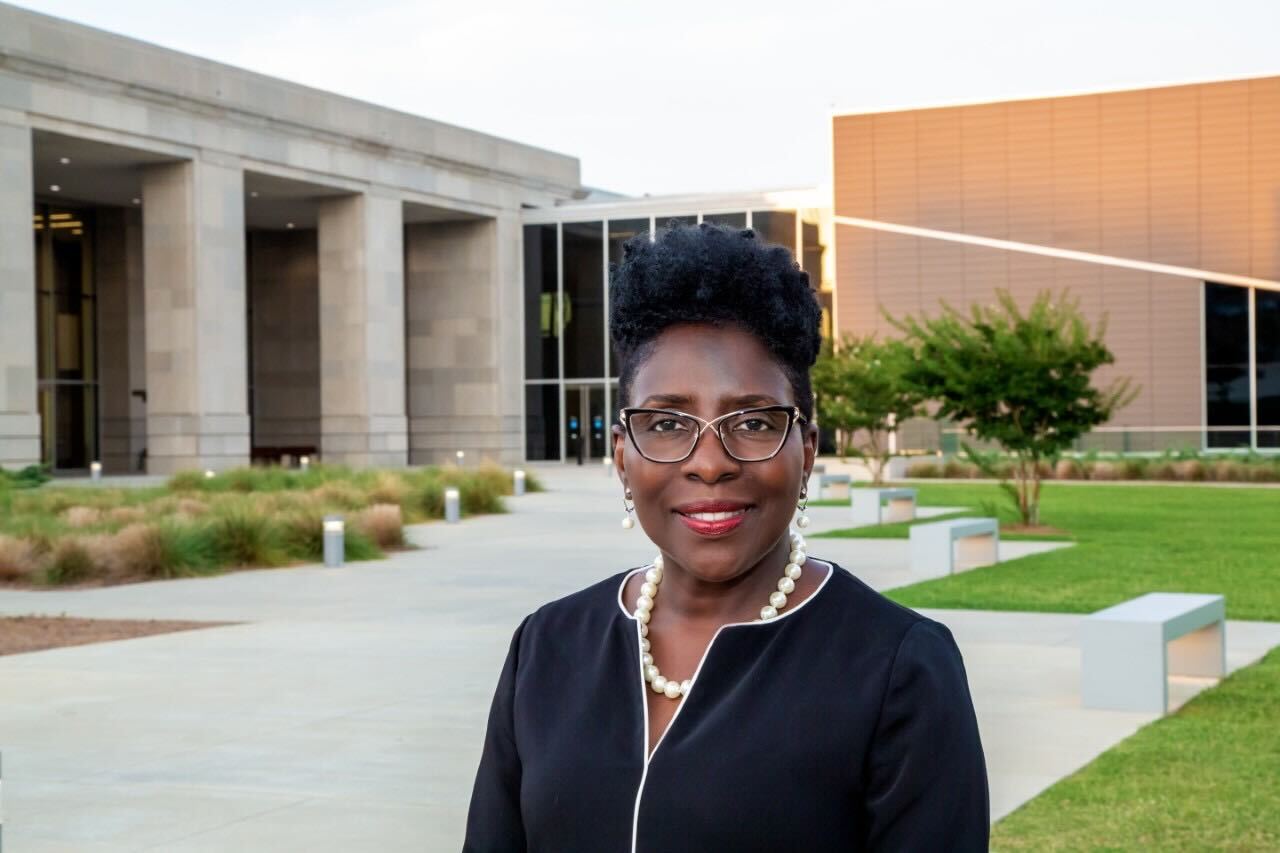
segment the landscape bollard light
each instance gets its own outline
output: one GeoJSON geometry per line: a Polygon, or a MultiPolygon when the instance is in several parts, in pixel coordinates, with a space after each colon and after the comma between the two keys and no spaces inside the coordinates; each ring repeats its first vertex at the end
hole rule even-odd
{"type": "Polygon", "coordinates": [[[90,464],[91,481],[101,481],[102,465],[99,461],[95,461],[90,464]]]}
{"type": "Polygon", "coordinates": [[[518,469],[514,471],[513,495],[518,496],[524,496],[526,487],[526,476],[524,471],[518,469]]]}
{"type": "Polygon", "coordinates": [[[460,519],[460,491],[456,488],[447,488],[444,493],[445,503],[445,519],[447,523],[457,523],[460,519]]]}
{"type": "Polygon", "coordinates": [[[304,455],[299,457],[299,463],[300,469],[305,473],[308,469],[310,460],[308,456],[304,455]]]}
{"type": "Polygon", "coordinates": [[[325,567],[340,567],[344,565],[345,549],[345,525],[342,516],[331,515],[324,518],[323,527],[323,541],[324,563],[325,567]]]}
{"type": "Polygon", "coordinates": [[[461,450],[457,450],[455,455],[457,464],[460,466],[463,464],[465,457],[465,452],[461,450]]]}
{"type": "Polygon", "coordinates": [[[214,471],[208,468],[204,473],[205,479],[212,479],[216,476],[214,471]]]}

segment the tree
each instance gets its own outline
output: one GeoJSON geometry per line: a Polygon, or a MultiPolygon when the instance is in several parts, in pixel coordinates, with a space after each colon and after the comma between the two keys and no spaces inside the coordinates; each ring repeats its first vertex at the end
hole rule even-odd
{"type": "Polygon", "coordinates": [[[900,341],[876,341],[873,336],[864,337],[844,336],[837,349],[827,340],[811,374],[819,423],[822,428],[837,431],[839,452],[842,458],[852,455],[867,461],[875,483],[880,485],[890,455],[890,439],[902,422],[921,413],[923,400],[919,392],[902,382],[902,372],[912,361],[912,351],[900,341]]]}
{"type": "MultiPolygon", "coordinates": [[[[1077,301],[1042,291],[1024,314],[1008,291],[1000,290],[995,306],[974,305],[968,317],[943,302],[943,314],[930,319],[890,319],[913,351],[913,359],[903,375],[904,381],[940,404],[937,416],[959,422],[971,436],[999,444],[1014,460],[1014,486],[1002,483],[1015,501],[1023,524],[1038,525],[1042,463],[1053,463],[1077,438],[1110,418],[1114,411],[1130,402],[1138,393],[1127,378],[1116,379],[1103,390],[1090,385],[1093,371],[1115,360],[1103,341],[1105,318],[1092,330],[1079,311],[1077,301]]],[[[971,458],[981,459],[966,446],[971,458]]]]}

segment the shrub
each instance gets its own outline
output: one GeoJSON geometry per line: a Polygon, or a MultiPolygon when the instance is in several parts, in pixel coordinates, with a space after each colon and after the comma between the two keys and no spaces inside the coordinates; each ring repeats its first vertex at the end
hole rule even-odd
{"type": "Polygon", "coordinates": [[[1198,459],[1191,459],[1189,460],[1184,460],[1174,463],[1175,472],[1178,480],[1185,481],[1204,481],[1206,478],[1206,471],[1204,463],[1198,459]]]}
{"type": "Polygon", "coordinates": [[[378,471],[368,490],[368,499],[374,504],[391,504],[400,505],[405,499],[409,490],[408,484],[398,475],[385,471],[378,471]]]}
{"type": "Polygon", "coordinates": [[[367,503],[364,492],[353,483],[341,480],[333,480],[324,483],[311,491],[316,498],[331,506],[344,510],[359,509],[367,503]]]}
{"type": "Polygon", "coordinates": [[[177,492],[202,491],[207,488],[207,481],[202,471],[180,471],[168,479],[167,487],[170,491],[177,492]]]}
{"type": "Polygon", "coordinates": [[[906,473],[907,477],[912,478],[937,478],[941,476],[942,472],[940,467],[937,463],[930,461],[917,461],[909,464],[906,473]]]}
{"type": "Polygon", "coordinates": [[[215,515],[209,523],[208,529],[213,550],[220,563],[235,566],[280,566],[286,561],[283,539],[277,526],[268,518],[243,508],[234,508],[215,515]]]}
{"type": "Polygon", "coordinates": [[[1105,460],[1101,460],[1093,463],[1089,469],[1089,463],[1086,463],[1089,479],[1101,481],[1112,481],[1122,479],[1122,469],[1116,463],[1105,460]]]}
{"type": "Polygon", "coordinates": [[[279,520],[282,546],[291,557],[308,562],[314,562],[323,558],[323,526],[324,512],[317,507],[299,507],[281,516],[279,520]]]}
{"type": "Polygon", "coordinates": [[[111,536],[107,569],[108,573],[115,578],[120,579],[139,576],[149,578],[155,578],[172,576],[168,552],[157,527],[147,524],[131,524],[111,536]]]}
{"type": "Polygon", "coordinates": [[[53,546],[46,572],[47,583],[58,585],[77,583],[91,578],[95,573],[94,558],[83,539],[72,537],[66,537],[56,542],[53,546]]]}
{"type": "Polygon", "coordinates": [[[398,504],[380,503],[371,506],[361,511],[355,516],[352,526],[360,533],[365,536],[381,549],[401,548],[405,545],[402,510],[398,504]]]}
{"type": "Polygon", "coordinates": [[[15,537],[0,535],[0,582],[25,582],[33,579],[39,567],[36,550],[28,540],[15,537]]]}
{"type": "Polygon", "coordinates": [[[1064,458],[1058,460],[1054,468],[1053,476],[1057,479],[1064,480],[1078,480],[1084,478],[1084,471],[1082,465],[1078,460],[1071,458],[1064,458]]]}
{"type": "Polygon", "coordinates": [[[102,512],[95,507],[81,506],[71,506],[63,512],[62,516],[67,525],[73,528],[82,528],[98,524],[102,518],[102,512]]]}
{"type": "Polygon", "coordinates": [[[147,515],[143,509],[133,506],[119,506],[109,509],[106,513],[106,517],[113,523],[125,525],[142,522],[146,519],[147,515]]]}

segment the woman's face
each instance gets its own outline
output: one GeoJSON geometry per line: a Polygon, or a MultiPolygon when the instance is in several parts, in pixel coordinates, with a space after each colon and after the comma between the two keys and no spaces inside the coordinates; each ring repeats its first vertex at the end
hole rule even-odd
{"type": "MultiPolygon", "coordinates": [[[[768,461],[740,462],[727,454],[721,440],[708,429],[700,437],[691,455],[681,463],[655,463],[641,456],[620,425],[614,427],[614,461],[625,486],[632,491],[637,517],[645,532],[661,550],[700,580],[727,581],[751,569],[777,545],[793,518],[801,489],[812,467],[816,446],[817,426],[796,423],[780,451],[768,461]],[[687,517],[697,502],[720,501],[742,511],[741,521],[729,529],[710,531],[687,517]]],[[[759,341],[749,333],[733,326],[682,325],[669,328],[657,339],[651,356],[637,369],[627,406],[675,409],[709,421],[722,414],[744,408],[769,405],[795,405],[794,393],[782,370],[759,341]]]]}

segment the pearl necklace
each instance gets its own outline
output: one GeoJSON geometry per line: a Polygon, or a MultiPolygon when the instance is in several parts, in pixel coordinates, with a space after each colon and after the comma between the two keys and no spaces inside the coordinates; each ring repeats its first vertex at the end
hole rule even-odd
{"type": "MultiPolygon", "coordinates": [[[[679,699],[688,694],[692,683],[691,678],[682,681],[670,680],[661,674],[650,652],[651,644],[647,638],[648,626],[657,593],[663,577],[663,559],[660,553],[655,557],[652,567],[647,570],[633,614],[639,625],[644,679],[655,693],[663,694],[671,699],[679,699]]],[[[795,582],[802,576],[802,567],[806,561],[805,542],[799,534],[793,531],[790,535],[791,552],[783,576],[777,584],[778,589],[769,596],[769,604],[761,609],[759,618],[755,621],[768,621],[776,618],[787,603],[787,596],[795,591],[795,582]]]]}

